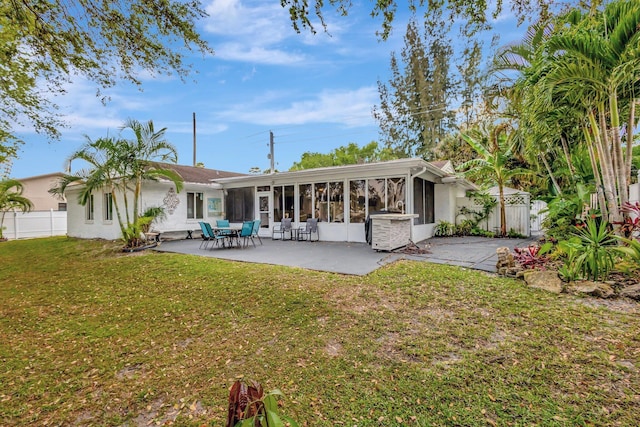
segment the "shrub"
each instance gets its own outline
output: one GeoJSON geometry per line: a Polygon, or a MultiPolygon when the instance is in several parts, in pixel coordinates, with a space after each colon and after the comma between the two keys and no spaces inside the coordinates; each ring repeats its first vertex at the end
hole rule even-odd
{"type": "Polygon", "coordinates": [[[434,235],[438,237],[448,237],[453,235],[455,226],[451,223],[446,221],[440,220],[436,225],[434,231],[434,235]]]}

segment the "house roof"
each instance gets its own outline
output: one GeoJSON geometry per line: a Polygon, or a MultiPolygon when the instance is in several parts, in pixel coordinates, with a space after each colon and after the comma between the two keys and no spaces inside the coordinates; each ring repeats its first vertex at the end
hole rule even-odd
{"type": "Polygon", "coordinates": [[[298,180],[311,180],[321,177],[325,178],[327,175],[346,176],[351,174],[366,175],[370,176],[377,174],[383,175],[396,173],[409,170],[413,174],[418,175],[425,172],[428,172],[437,177],[442,177],[451,176],[448,172],[441,169],[422,159],[416,158],[407,158],[381,162],[317,168],[294,171],[279,172],[272,174],[258,174],[216,179],[213,181],[223,184],[237,184],[241,183],[247,185],[258,184],[275,180],[281,181],[294,179],[298,180]]]}
{"type": "Polygon", "coordinates": [[[225,178],[246,176],[246,174],[239,173],[206,168],[166,163],[157,163],[156,161],[155,165],[164,169],[172,170],[179,174],[185,183],[197,183],[210,184],[218,179],[225,178]]]}

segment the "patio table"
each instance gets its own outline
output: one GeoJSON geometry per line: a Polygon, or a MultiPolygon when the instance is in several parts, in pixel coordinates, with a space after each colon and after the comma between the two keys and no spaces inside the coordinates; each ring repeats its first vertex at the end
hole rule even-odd
{"type": "Polygon", "coordinates": [[[232,242],[234,237],[238,243],[238,247],[240,247],[238,236],[243,226],[231,226],[227,227],[212,227],[215,234],[221,233],[230,240],[229,249],[233,246],[232,242]]]}

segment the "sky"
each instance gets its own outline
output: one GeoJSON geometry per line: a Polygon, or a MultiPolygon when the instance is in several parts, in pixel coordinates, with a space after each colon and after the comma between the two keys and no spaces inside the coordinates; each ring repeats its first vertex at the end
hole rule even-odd
{"type": "MultiPolygon", "coordinates": [[[[142,75],[142,91],[124,82],[105,92],[111,99],[104,106],[97,97],[95,84],[77,77],[69,86],[65,95],[54,98],[67,125],[59,141],[51,141],[24,128],[17,133],[25,142],[11,169],[11,177],[20,178],[64,171],[65,159],[83,144],[86,135],[93,139],[119,133],[119,128],[128,117],[141,121],[153,120],[156,129],[167,128],[166,139],[178,148],[178,164],[193,165],[193,115],[196,114],[196,160],[208,168],[246,173],[254,166],[266,171],[269,167],[269,133],[273,131],[275,168],[280,171],[288,170],[306,152],[328,153],[335,148],[354,142],[361,146],[379,139],[379,126],[372,116],[372,108],[379,103],[378,81],[388,83],[391,51],[401,52],[409,9],[400,5],[390,40],[380,41],[375,32],[381,29],[381,20],[370,16],[372,2],[355,0],[348,17],[341,17],[326,11],[327,33],[319,27],[316,35],[304,30],[299,34],[292,28],[288,13],[277,0],[203,0],[209,17],[198,22],[198,30],[216,54],[204,57],[196,52],[187,59],[195,73],[182,82],[178,77],[142,75]]],[[[519,41],[526,27],[516,27],[514,18],[505,12],[495,23],[501,35],[501,43],[519,41]]]]}

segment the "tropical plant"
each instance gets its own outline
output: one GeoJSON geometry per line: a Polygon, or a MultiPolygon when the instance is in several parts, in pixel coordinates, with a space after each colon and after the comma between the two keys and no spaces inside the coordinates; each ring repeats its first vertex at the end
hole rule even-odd
{"type": "Polygon", "coordinates": [[[504,194],[504,188],[513,177],[532,174],[529,170],[522,168],[512,168],[510,162],[513,157],[512,150],[506,134],[509,126],[505,123],[496,126],[485,122],[480,128],[474,130],[468,134],[461,134],[462,138],[476,151],[480,157],[463,163],[458,169],[466,176],[483,177],[498,186],[499,194],[500,218],[500,235],[504,237],[507,233],[506,218],[506,206],[504,194]]]}
{"type": "Polygon", "coordinates": [[[614,222],[614,224],[619,226],[619,231],[622,236],[626,238],[630,238],[636,232],[640,231],[640,202],[630,203],[632,202],[627,202],[621,206],[621,211],[625,214],[622,221],[614,222]]]}
{"type": "Polygon", "coordinates": [[[557,196],[550,201],[544,211],[546,216],[542,224],[546,231],[545,232],[547,236],[557,240],[568,239],[575,231],[575,226],[582,222],[584,213],[589,205],[589,199],[590,195],[586,187],[580,183],[575,186],[576,192],[573,194],[565,194],[561,196],[557,196]]]}
{"type": "Polygon", "coordinates": [[[156,221],[163,221],[166,217],[166,213],[163,207],[150,207],[145,210],[145,212],[140,216],[139,220],[143,234],[149,232],[152,224],[156,221]]]}
{"type": "Polygon", "coordinates": [[[614,250],[616,243],[616,238],[612,231],[608,222],[603,220],[599,221],[589,218],[585,223],[584,227],[576,227],[577,231],[576,235],[580,240],[580,245],[578,259],[582,276],[588,279],[596,280],[605,280],[615,265],[614,250]]]}
{"type": "Polygon", "coordinates": [[[86,143],[66,160],[70,171],[72,161],[81,160],[89,164],[89,169],[81,169],[74,174],[65,174],[59,181],[57,186],[49,191],[55,194],[64,194],[71,184],[81,184],[78,200],[81,205],[85,205],[94,191],[105,190],[111,193],[113,202],[125,247],[131,248],[142,245],[141,235],[143,231],[144,215],[138,214],[143,181],[155,181],[163,177],[173,182],[178,193],[182,188],[182,178],[174,171],[163,166],[163,162],[177,162],[177,149],[164,139],[165,127],[156,132],[152,121],[144,123],[129,119],[120,130],[129,130],[133,132],[135,139],[116,139],[111,137],[101,138],[94,141],[87,137],[86,143]]]}
{"type": "Polygon", "coordinates": [[[33,207],[32,201],[22,195],[23,191],[23,186],[20,181],[13,179],[4,179],[0,181],[0,239],[4,239],[3,233],[4,227],[3,225],[6,212],[13,210],[18,210],[22,212],[29,212],[33,207]]]}
{"type": "Polygon", "coordinates": [[[454,235],[455,225],[447,221],[439,220],[434,228],[434,235],[437,237],[448,237],[454,235]]]}
{"type": "Polygon", "coordinates": [[[544,267],[550,260],[548,253],[552,250],[554,245],[550,242],[547,242],[540,246],[536,245],[532,245],[522,248],[514,247],[514,260],[525,269],[545,268],[544,267]]]}
{"type": "Polygon", "coordinates": [[[600,209],[605,220],[620,221],[620,207],[627,201],[631,170],[632,148],[637,120],[635,112],[640,92],[640,51],[637,47],[640,40],[640,3],[634,0],[616,0],[602,6],[598,1],[587,7],[583,4],[546,22],[540,23],[527,42],[531,50],[509,58],[519,76],[505,93],[516,111],[529,117],[519,126],[533,133],[528,142],[542,145],[533,145],[530,151],[546,153],[561,144],[570,170],[574,165],[569,157],[572,147],[583,146],[587,148],[600,209]]]}
{"type": "Polygon", "coordinates": [[[230,390],[227,422],[225,427],[297,427],[298,425],[295,421],[284,415],[278,414],[278,405],[277,396],[283,396],[279,390],[273,390],[265,394],[261,385],[253,380],[250,385],[243,381],[236,381],[230,390]]]}
{"type": "Polygon", "coordinates": [[[635,267],[638,268],[640,267],[640,241],[633,239],[629,239],[617,236],[618,240],[626,246],[619,246],[614,249],[619,253],[631,259],[635,263],[635,267]]]}
{"type": "Polygon", "coordinates": [[[579,237],[574,237],[569,239],[558,242],[558,252],[564,259],[563,265],[559,267],[558,272],[559,275],[563,280],[568,282],[578,280],[580,277],[582,267],[581,260],[579,257],[582,246],[579,237]]]}

